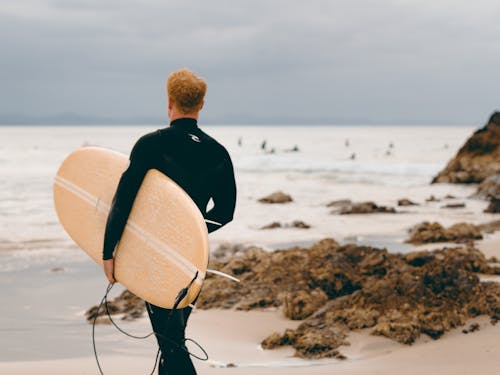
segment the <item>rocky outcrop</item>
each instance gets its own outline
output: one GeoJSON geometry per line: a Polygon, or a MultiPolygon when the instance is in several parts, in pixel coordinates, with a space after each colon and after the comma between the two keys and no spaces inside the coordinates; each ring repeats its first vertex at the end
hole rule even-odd
{"type": "Polygon", "coordinates": [[[474,132],[458,152],[456,156],[449,162],[445,169],[432,179],[432,183],[444,182],[447,183],[480,183],[488,177],[492,175],[500,173],[500,112],[495,112],[490,118],[487,125],[474,132]]]}
{"type": "Polygon", "coordinates": [[[286,331],[282,334],[274,333],[262,342],[263,347],[268,348],[286,345],[290,345],[294,347],[298,356],[310,358],[319,357],[342,357],[338,348],[347,343],[347,335],[350,330],[371,329],[372,334],[384,336],[404,344],[412,344],[422,333],[436,339],[449,330],[464,325],[468,319],[480,315],[489,315],[493,324],[500,319],[500,284],[481,282],[474,272],[482,272],[500,274],[500,268],[492,269],[479,251],[471,247],[467,247],[400,256],[387,254],[383,273],[368,275],[361,275],[360,288],[349,294],[331,299],[295,329],[286,331]]]}
{"type": "Polygon", "coordinates": [[[293,200],[291,196],[280,191],[277,191],[265,197],[259,199],[258,201],[262,203],[277,204],[292,202],[293,200]]]}
{"type": "Polygon", "coordinates": [[[475,273],[500,274],[500,267],[493,267],[481,252],[471,246],[438,250],[433,252],[423,251],[410,253],[405,255],[389,253],[384,249],[352,245],[341,246],[333,240],[328,239],[318,242],[308,249],[298,247],[269,253],[256,248],[250,249],[225,262],[215,263],[210,266],[238,276],[242,282],[238,284],[220,278],[208,277],[198,304],[198,308],[234,308],[244,310],[283,306],[284,315],[292,319],[305,319],[297,329],[273,334],[262,341],[262,347],[269,348],[285,345],[293,345],[298,356],[310,358],[329,357],[343,357],[338,348],[345,344],[349,330],[371,328],[373,334],[382,335],[409,345],[422,334],[437,338],[450,329],[463,325],[470,317],[485,314],[489,315],[494,322],[500,319],[500,287],[494,283],[481,283],[475,273]]]}
{"type": "Polygon", "coordinates": [[[475,240],[482,239],[481,229],[472,224],[466,223],[457,223],[448,228],[443,227],[442,225],[436,222],[431,223],[429,222],[424,222],[417,225],[410,230],[410,237],[405,242],[417,244],[440,242],[469,242],[475,240]]]}
{"type": "MultiPolygon", "coordinates": [[[[471,246],[398,254],[388,253],[386,249],[352,245],[341,245],[332,239],[325,239],[308,248],[295,247],[270,253],[254,246],[240,251],[225,260],[211,260],[210,267],[237,276],[242,283],[235,283],[225,278],[208,275],[197,305],[200,309],[217,308],[247,310],[281,306],[285,315],[291,319],[304,320],[297,328],[275,333],[262,340],[262,347],[267,348],[289,345],[294,347],[298,356],[309,358],[333,357],[345,358],[340,351],[342,345],[347,345],[349,330],[370,329],[373,334],[381,335],[405,344],[412,344],[419,336],[424,334],[436,339],[448,330],[465,325],[469,318],[481,315],[489,316],[493,324],[500,319],[500,284],[480,281],[476,273],[500,275],[500,270],[478,250],[471,246]]],[[[144,303],[136,297],[126,292],[109,304],[112,310],[122,312],[125,303],[134,301],[136,308],[144,309],[144,303]]],[[[90,320],[95,315],[95,307],[86,314],[90,320]]]]}

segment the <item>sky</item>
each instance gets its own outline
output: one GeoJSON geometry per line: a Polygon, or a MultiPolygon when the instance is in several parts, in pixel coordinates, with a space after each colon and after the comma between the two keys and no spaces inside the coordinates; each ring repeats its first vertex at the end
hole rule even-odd
{"type": "Polygon", "coordinates": [[[490,0],[204,0],[0,0],[0,123],[144,123],[167,122],[165,81],[170,71],[186,66],[207,80],[208,88],[205,106],[199,121],[216,124],[290,123],[310,124],[483,124],[495,109],[500,109],[498,82],[500,77],[500,0],[490,0]]]}

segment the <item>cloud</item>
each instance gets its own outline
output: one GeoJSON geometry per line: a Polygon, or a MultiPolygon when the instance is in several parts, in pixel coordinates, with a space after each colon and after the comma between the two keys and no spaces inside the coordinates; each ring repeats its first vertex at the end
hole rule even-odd
{"type": "Polygon", "coordinates": [[[0,7],[0,44],[4,68],[0,73],[0,115],[20,113],[36,116],[70,112],[106,117],[121,116],[164,116],[164,80],[170,71],[182,66],[189,66],[207,78],[209,85],[206,112],[207,118],[257,118],[345,119],[364,118],[380,122],[389,121],[414,122],[473,121],[494,109],[496,90],[494,79],[500,60],[500,52],[496,46],[500,36],[500,26],[495,18],[500,6],[496,1],[428,0],[331,1],[264,0],[244,1],[216,0],[209,1],[116,0],[40,1],[19,0],[0,7]]]}

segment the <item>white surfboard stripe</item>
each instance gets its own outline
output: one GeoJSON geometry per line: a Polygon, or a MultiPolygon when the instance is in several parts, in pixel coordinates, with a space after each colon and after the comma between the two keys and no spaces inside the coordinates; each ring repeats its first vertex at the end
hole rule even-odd
{"type": "MultiPolygon", "coordinates": [[[[156,250],[162,253],[189,277],[192,278],[195,273],[198,272],[200,276],[194,281],[201,285],[206,273],[201,271],[192,263],[184,257],[183,257],[168,246],[154,237],[132,221],[127,221],[126,227],[139,237],[143,238],[143,240],[156,250]]],[[[88,192],[77,185],[62,177],[56,175],[55,179],[55,183],[78,197],[98,210],[107,215],[110,210],[110,205],[103,202],[97,197],[88,192]]]]}

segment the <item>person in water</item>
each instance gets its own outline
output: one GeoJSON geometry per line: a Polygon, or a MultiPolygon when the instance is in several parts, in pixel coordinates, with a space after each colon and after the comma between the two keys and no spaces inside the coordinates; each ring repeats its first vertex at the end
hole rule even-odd
{"type": "MultiPolygon", "coordinates": [[[[187,192],[199,208],[205,219],[209,233],[220,228],[232,220],[236,202],[236,189],[232,161],[226,148],[198,127],[199,113],[203,107],[207,85],[204,79],[185,68],[172,72],[167,79],[168,113],[170,125],[142,136],[135,144],[131,152],[129,165],[122,175],[115,193],[107,220],[104,239],[103,254],[104,272],[110,283],[115,283],[113,253],[123,232],[136,195],[147,171],[154,168],[168,176],[187,192]],[[207,206],[210,200],[214,201],[212,208],[207,211],[207,206]]],[[[192,307],[173,310],[162,308],[146,302],[147,311],[158,342],[161,353],[158,374],[163,375],[186,375],[197,374],[185,346],[185,329],[192,307]]]]}

